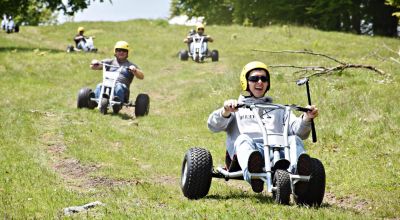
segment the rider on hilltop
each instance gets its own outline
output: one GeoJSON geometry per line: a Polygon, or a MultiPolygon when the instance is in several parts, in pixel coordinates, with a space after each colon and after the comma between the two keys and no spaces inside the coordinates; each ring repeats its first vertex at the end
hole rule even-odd
{"type": "MultiPolygon", "coordinates": [[[[79,50],[88,51],[97,51],[97,50],[94,46],[87,42],[87,40],[89,37],[84,35],[85,30],[84,27],[78,27],[77,32],[77,33],[74,38],[75,45],[76,49],[74,50],[81,51],[79,50]]],[[[94,38],[93,36],[92,38],[94,38]]]]}
{"type": "Polygon", "coordinates": [[[213,38],[209,35],[207,35],[204,33],[205,29],[204,24],[200,23],[196,25],[196,30],[194,31],[190,31],[186,38],[183,41],[183,42],[188,44],[189,51],[192,51],[191,44],[193,41],[193,37],[196,36],[204,37],[203,43],[206,47],[207,42],[213,42],[213,38]]]}

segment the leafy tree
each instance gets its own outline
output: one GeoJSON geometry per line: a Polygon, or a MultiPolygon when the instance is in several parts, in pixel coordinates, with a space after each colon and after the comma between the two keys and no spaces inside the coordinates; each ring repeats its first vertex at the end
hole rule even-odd
{"type": "Polygon", "coordinates": [[[240,25],[263,26],[272,23],[288,23],[304,25],[310,25],[319,29],[328,30],[352,32],[360,34],[365,27],[369,27],[371,23],[373,28],[369,31],[377,35],[397,36],[397,32],[398,18],[391,15],[395,12],[396,7],[400,8],[400,0],[387,0],[387,5],[384,0],[267,0],[181,0],[173,0],[171,5],[172,15],[186,14],[190,17],[195,16],[205,16],[207,23],[226,24],[235,23],[240,25]]]}
{"type": "Polygon", "coordinates": [[[397,11],[394,13],[392,14],[395,16],[399,18],[400,18],[400,10],[399,12],[400,6],[400,0],[386,0],[386,4],[390,5],[397,8],[397,11]]]}
{"type": "MultiPolygon", "coordinates": [[[[17,19],[14,20],[19,23],[23,22],[30,25],[37,25],[41,23],[45,23],[50,20],[55,19],[53,13],[53,12],[57,11],[61,11],[65,14],[72,15],[77,11],[85,9],[89,6],[91,2],[95,2],[95,0],[69,0],[65,3],[61,0],[0,0],[0,15],[4,14],[13,16],[17,19]]],[[[99,2],[104,2],[104,0],[99,0],[99,2]]]]}
{"type": "Polygon", "coordinates": [[[209,24],[231,24],[232,20],[232,7],[231,0],[172,0],[171,5],[171,15],[174,16],[178,15],[185,14],[190,17],[194,17],[205,16],[205,21],[209,24]]]}
{"type": "Polygon", "coordinates": [[[315,0],[307,9],[308,19],[310,20],[307,22],[321,29],[326,30],[357,31],[355,32],[360,33],[359,30],[360,25],[356,25],[361,22],[360,18],[359,13],[361,9],[361,5],[360,0],[315,0]]]}
{"type": "Polygon", "coordinates": [[[33,26],[41,24],[47,24],[56,23],[57,18],[55,14],[41,2],[39,2],[36,0],[28,0],[29,3],[27,7],[22,9],[22,8],[16,12],[18,13],[10,13],[10,15],[15,15],[15,16],[14,20],[18,23],[22,23],[22,22],[27,25],[33,25],[33,26]]]}
{"type": "Polygon", "coordinates": [[[372,23],[373,29],[373,33],[377,35],[393,36],[397,36],[397,32],[398,20],[399,19],[392,15],[395,11],[395,7],[385,4],[385,0],[368,0],[366,4],[366,12],[368,20],[372,23]]]}

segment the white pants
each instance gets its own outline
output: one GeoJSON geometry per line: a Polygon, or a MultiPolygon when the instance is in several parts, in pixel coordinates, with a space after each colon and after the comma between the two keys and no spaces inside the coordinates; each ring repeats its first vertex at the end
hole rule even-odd
{"type": "MultiPolygon", "coordinates": [[[[248,161],[250,154],[254,151],[259,151],[264,158],[263,144],[261,139],[261,142],[256,142],[246,134],[239,135],[234,144],[235,152],[237,156],[238,162],[243,172],[244,179],[250,183],[251,177],[248,171],[248,161]]],[[[304,144],[302,140],[297,136],[292,135],[288,138],[290,153],[290,166],[288,169],[289,172],[293,172],[297,166],[297,161],[299,156],[303,153],[305,153],[304,144]]],[[[273,154],[271,149],[270,152],[270,162],[273,158],[273,154]]]]}
{"type": "Polygon", "coordinates": [[[91,51],[93,49],[93,45],[89,44],[90,43],[84,42],[83,40],[79,42],[77,46],[77,48],[82,50],[85,51],[91,51]]]}

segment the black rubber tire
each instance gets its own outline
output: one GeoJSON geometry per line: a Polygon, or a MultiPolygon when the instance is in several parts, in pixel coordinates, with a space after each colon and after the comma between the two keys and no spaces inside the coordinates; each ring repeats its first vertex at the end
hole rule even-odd
{"type": "Polygon", "coordinates": [[[148,114],[149,112],[150,103],[150,99],[148,95],[146,94],[139,94],[136,99],[135,104],[135,115],[136,117],[140,116],[144,116],[148,114]]]}
{"type": "Polygon", "coordinates": [[[219,54],[217,50],[212,50],[211,54],[212,62],[217,62],[219,59],[219,54]]]}
{"type": "Polygon", "coordinates": [[[74,52],[74,46],[70,45],[68,45],[66,51],[67,53],[74,52]]]}
{"type": "Polygon", "coordinates": [[[104,98],[104,96],[101,100],[100,109],[99,109],[102,114],[106,115],[107,113],[109,102],[108,98],[104,98]]]}
{"type": "Polygon", "coordinates": [[[96,101],[92,101],[91,98],[95,98],[95,93],[93,92],[92,91],[89,95],[89,100],[88,107],[89,109],[93,109],[97,107],[98,105],[96,101]]]}
{"type": "MultiPolygon", "coordinates": [[[[112,109],[114,114],[118,114],[119,112],[122,108],[122,103],[120,104],[116,104],[112,105],[112,109]]],[[[119,101],[119,98],[116,96],[114,96],[114,101],[119,101]]]]}
{"type": "Polygon", "coordinates": [[[324,167],[321,161],[315,158],[311,158],[312,160],[312,169],[311,178],[308,187],[307,192],[305,193],[301,196],[295,196],[294,199],[296,203],[296,204],[312,206],[317,207],[321,205],[322,203],[325,191],[326,180],[325,171],[324,167]]]}
{"type": "Polygon", "coordinates": [[[187,50],[181,50],[179,53],[179,59],[182,61],[187,61],[189,57],[188,52],[187,50]]]}
{"type": "Polygon", "coordinates": [[[275,201],[279,204],[281,204],[288,205],[290,201],[291,187],[290,180],[290,176],[287,170],[276,169],[273,179],[273,185],[276,189],[273,193],[273,197],[275,201]]]}
{"type": "Polygon", "coordinates": [[[121,105],[115,104],[112,106],[113,112],[114,114],[118,114],[121,109],[122,109],[121,105]]]}
{"type": "Polygon", "coordinates": [[[182,165],[181,176],[181,188],[184,195],[186,197],[189,199],[198,199],[202,198],[208,194],[211,185],[212,175],[212,168],[213,166],[212,157],[209,151],[202,148],[196,147],[188,150],[185,155],[182,165]]]}
{"type": "Polygon", "coordinates": [[[90,88],[82,88],[78,93],[77,104],[77,108],[88,108],[92,107],[92,101],[90,100],[91,96],[91,94],[94,94],[90,88]]]}

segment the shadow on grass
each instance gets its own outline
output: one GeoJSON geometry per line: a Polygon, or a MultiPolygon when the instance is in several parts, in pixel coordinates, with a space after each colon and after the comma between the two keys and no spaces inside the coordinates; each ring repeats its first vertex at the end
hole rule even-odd
{"type": "MultiPolygon", "coordinates": [[[[204,199],[215,200],[230,200],[228,199],[234,200],[255,199],[257,199],[260,203],[277,204],[274,199],[270,196],[263,194],[252,194],[236,193],[232,192],[232,193],[222,195],[218,194],[205,196],[204,199]]],[[[344,211],[347,209],[338,206],[332,205],[328,203],[324,202],[319,207],[314,206],[300,205],[295,204],[292,200],[289,205],[290,206],[294,206],[299,208],[314,209],[324,209],[337,208],[341,209],[344,211]]]]}
{"type": "Polygon", "coordinates": [[[324,202],[318,207],[312,207],[316,209],[324,208],[328,208],[337,207],[335,206],[334,206],[328,203],[324,203],[324,202]]]}
{"type": "Polygon", "coordinates": [[[323,210],[328,209],[336,209],[340,210],[344,212],[352,212],[357,214],[358,212],[355,210],[350,209],[346,209],[346,208],[330,204],[326,202],[324,202],[319,206],[312,206],[297,204],[293,203],[295,202],[293,200],[290,204],[290,206],[294,206],[298,208],[304,209],[323,210]]]}
{"type": "Polygon", "coordinates": [[[248,199],[256,199],[260,201],[258,202],[265,203],[275,203],[274,199],[272,197],[262,194],[250,194],[238,193],[230,192],[232,193],[222,195],[218,195],[220,194],[206,196],[204,199],[217,200],[222,200],[235,199],[239,200],[248,199]]]}
{"type": "MultiPolygon", "coordinates": [[[[112,108],[110,112],[110,109],[106,115],[108,115],[112,117],[119,117],[123,120],[130,120],[135,121],[135,117],[133,115],[126,113],[120,113],[122,112],[117,113],[113,113],[112,108]]],[[[97,114],[102,114],[97,107],[93,109],[88,109],[93,111],[97,114]]],[[[81,108],[84,109],[89,110],[86,108],[81,108]]],[[[137,126],[137,123],[133,123],[136,124],[137,126]]],[[[79,107],[78,110],[80,110],[79,107]]]]}
{"type": "Polygon", "coordinates": [[[132,114],[124,113],[120,113],[116,114],[112,114],[114,115],[118,115],[121,119],[126,120],[134,120],[135,118],[132,114]]]}
{"type": "Polygon", "coordinates": [[[339,205],[331,204],[328,202],[324,202],[318,207],[314,207],[316,206],[311,207],[307,206],[302,206],[300,207],[304,207],[316,209],[335,209],[342,210],[344,212],[352,212],[356,214],[362,213],[360,212],[363,210],[357,210],[356,208],[352,207],[344,207],[339,205]]]}
{"type": "Polygon", "coordinates": [[[15,51],[28,52],[32,52],[37,49],[38,49],[42,52],[59,53],[66,53],[66,51],[64,50],[57,49],[51,48],[33,47],[29,47],[11,46],[10,47],[4,46],[0,46],[0,53],[7,52],[15,51]]]}

